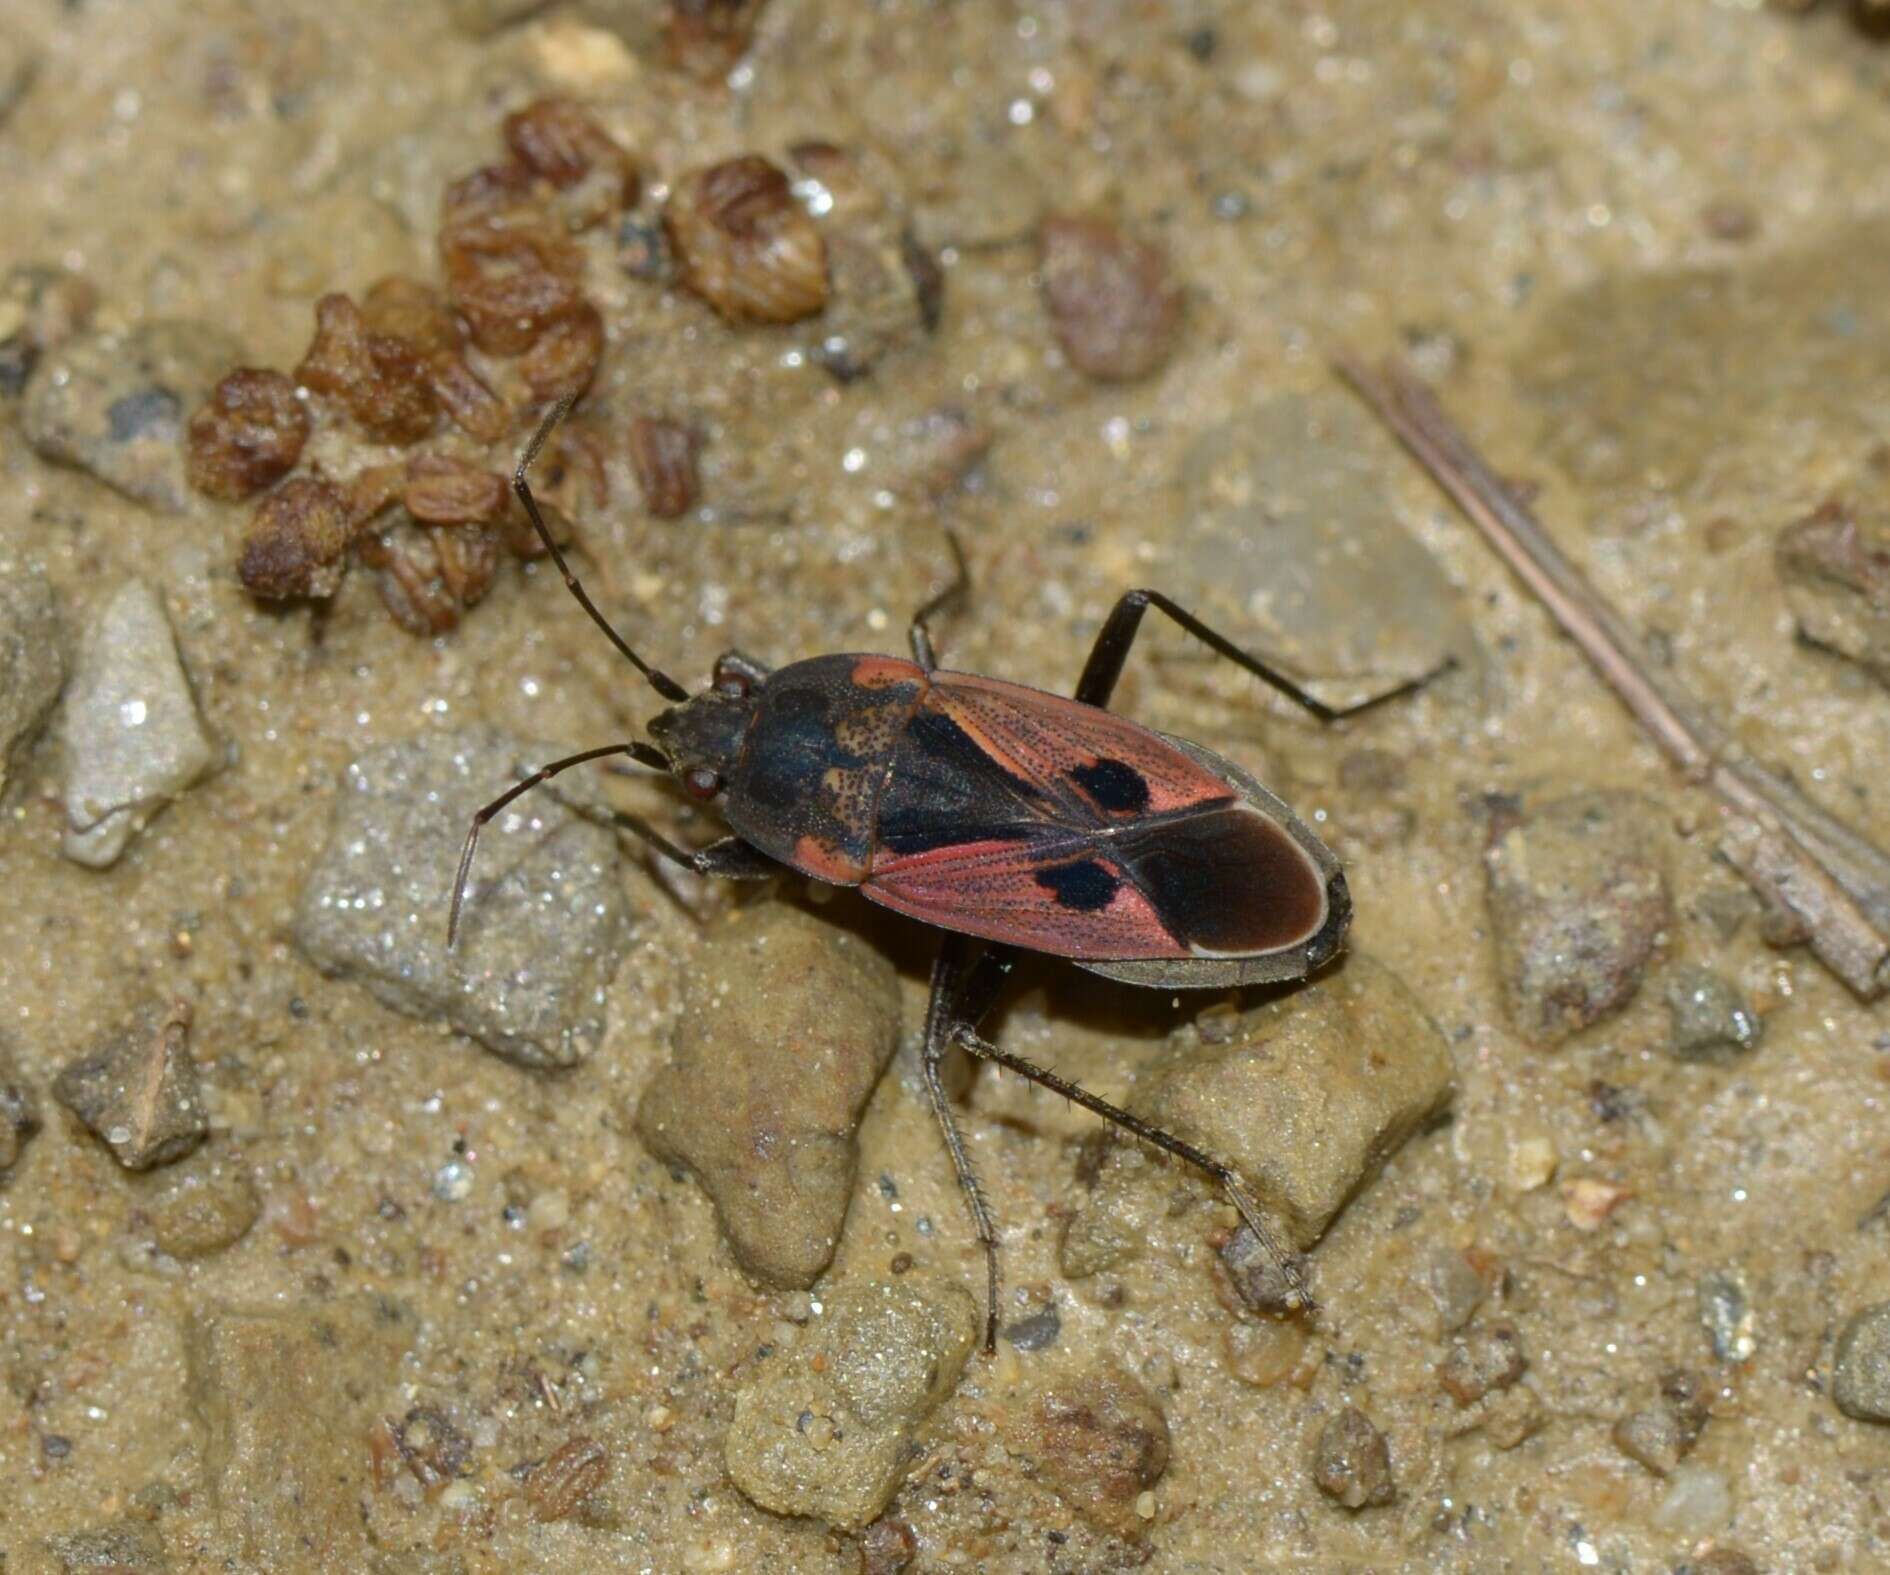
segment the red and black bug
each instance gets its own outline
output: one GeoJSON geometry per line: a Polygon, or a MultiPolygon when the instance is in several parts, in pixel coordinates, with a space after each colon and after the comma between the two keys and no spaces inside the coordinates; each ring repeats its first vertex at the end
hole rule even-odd
{"type": "Polygon", "coordinates": [[[543,442],[570,405],[553,409],[521,457],[513,487],[574,597],[670,707],[648,723],[648,736],[551,761],[474,816],[452,893],[449,946],[457,929],[480,828],[523,793],[575,765],[621,755],[676,777],[693,798],[715,801],[733,836],[687,851],[633,816],[621,821],[662,855],[705,875],[760,879],[791,868],[948,932],[934,968],[922,1059],[928,1089],[988,1263],[987,1349],[994,1343],[997,1315],[996,1233],[944,1094],[939,1065],[954,1044],[1049,1088],[1215,1177],[1279,1265],[1295,1296],[1311,1304],[1295,1267],[1278,1252],[1240,1178],[1221,1160],[978,1036],[1019,948],[1061,957],[1102,976],[1163,990],[1301,979],[1340,949],[1352,905],[1336,858],[1286,805],[1237,765],[1191,742],[1154,732],[1106,709],[1146,609],[1154,608],[1324,721],[1342,715],[1151,589],[1124,593],[1097,638],[1072,698],[937,666],[928,621],[966,591],[969,576],[955,538],[956,579],[911,621],[911,660],[872,653],[819,656],[770,670],[732,651],[717,661],[710,688],[695,696],[635,652],[597,610],[546,528],[526,476],[543,442]]]}

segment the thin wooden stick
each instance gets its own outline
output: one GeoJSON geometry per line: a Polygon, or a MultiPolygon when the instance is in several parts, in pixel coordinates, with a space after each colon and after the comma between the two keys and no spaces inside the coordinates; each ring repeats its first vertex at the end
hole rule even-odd
{"type": "Polygon", "coordinates": [[[1690,780],[1712,789],[1728,813],[1719,851],[1772,909],[1785,911],[1814,952],[1858,997],[1869,1001],[1890,987],[1890,857],[1858,832],[1805,799],[1779,772],[1749,758],[1673,676],[1646,663],[1632,631],[1553,542],[1534,515],[1494,473],[1421,382],[1394,358],[1372,367],[1348,351],[1339,353],[1333,364],[1544,606],[1655,741],[1690,780]]]}

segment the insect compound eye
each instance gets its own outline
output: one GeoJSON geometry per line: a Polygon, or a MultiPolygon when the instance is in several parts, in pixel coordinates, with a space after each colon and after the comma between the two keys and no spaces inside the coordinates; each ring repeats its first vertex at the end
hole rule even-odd
{"type": "Polygon", "coordinates": [[[707,767],[697,767],[687,771],[682,780],[685,791],[695,798],[705,800],[713,798],[722,789],[722,779],[719,773],[707,767]]]}

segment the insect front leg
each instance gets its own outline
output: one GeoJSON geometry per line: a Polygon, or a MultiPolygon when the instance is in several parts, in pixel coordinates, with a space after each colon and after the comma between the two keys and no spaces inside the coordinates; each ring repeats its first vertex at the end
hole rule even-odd
{"type": "Polygon", "coordinates": [[[913,615],[909,628],[909,639],[915,662],[923,670],[929,673],[937,667],[937,660],[929,629],[930,620],[948,607],[961,602],[968,593],[970,585],[969,569],[962,545],[955,533],[947,530],[946,537],[954,562],[954,578],[944,589],[927,600],[913,615]]]}
{"type": "Polygon", "coordinates": [[[975,1057],[993,1062],[1068,1099],[1157,1148],[1193,1164],[1219,1183],[1282,1275],[1294,1303],[1316,1314],[1318,1308],[1293,1257],[1284,1252],[1265,1222],[1255,1200],[1233,1168],[1191,1144],[1088,1092],[1073,1082],[980,1038],[974,1029],[960,1025],[951,1039],[975,1057]]]}
{"type": "Polygon", "coordinates": [[[1448,657],[1433,670],[1355,704],[1335,708],[1319,700],[1282,669],[1241,648],[1163,594],[1151,589],[1136,589],[1123,593],[1096,639],[1073,696],[1084,704],[1107,707],[1148,607],[1155,607],[1220,655],[1249,672],[1322,722],[1329,722],[1358,713],[1413,692],[1455,665],[1455,657],[1448,657]]]}
{"type": "Polygon", "coordinates": [[[981,948],[959,935],[946,935],[934,967],[920,1062],[928,1091],[978,1238],[985,1254],[987,1273],[986,1353],[994,1352],[998,1323],[999,1279],[996,1229],[940,1076],[940,1066],[958,1034],[972,1032],[988,1013],[1010,967],[1013,955],[1005,948],[981,948]]]}

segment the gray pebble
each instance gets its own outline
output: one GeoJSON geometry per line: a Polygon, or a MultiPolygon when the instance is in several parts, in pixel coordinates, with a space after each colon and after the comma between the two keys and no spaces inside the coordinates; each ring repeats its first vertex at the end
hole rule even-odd
{"type": "Polygon", "coordinates": [[[1465,1325],[1486,1296],[1488,1288],[1483,1277],[1460,1250],[1445,1247],[1437,1250],[1426,1267],[1426,1281],[1436,1307],[1439,1333],[1447,1334],[1456,1331],[1465,1325]]]}
{"type": "Polygon", "coordinates": [[[1312,680],[1319,697],[1337,705],[1362,701],[1434,670],[1453,653],[1466,665],[1476,660],[1476,641],[1448,578],[1427,549],[1399,524],[1389,485],[1397,462],[1392,448],[1353,400],[1343,394],[1278,394],[1201,435],[1187,452],[1177,474],[1187,521],[1163,578],[1166,590],[1219,628],[1244,631],[1244,643],[1282,658],[1289,669],[1312,680]]]}
{"type": "Polygon", "coordinates": [[[1673,919],[1667,885],[1654,853],[1655,806],[1633,794],[1604,791],[1575,794],[1531,809],[1512,821],[1494,826],[1485,858],[1488,906],[1499,971],[1509,1013],[1518,1031],[1543,1042],[1555,1042],[1621,1009],[1637,991],[1654,950],[1673,919]]]}
{"type": "Polygon", "coordinates": [[[1859,1420],[1890,1423],[1890,1302],[1866,1306],[1853,1315],[1841,1332],[1836,1347],[1832,1391],[1835,1402],[1845,1414],[1859,1420]]]}
{"type": "Polygon", "coordinates": [[[359,980],[385,1004],[419,1019],[441,1019],[523,1066],[573,1066],[591,1052],[605,1032],[605,992],[626,944],[626,907],[614,834],[570,810],[556,791],[538,789],[492,821],[481,838],[456,950],[446,950],[447,903],[472,813],[535,765],[566,752],[555,745],[533,746],[485,726],[425,735],[373,749],[346,768],[329,838],[301,893],[294,928],[295,942],[314,963],[330,972],[359,980]]]}
{"type": "Polygon", "coordinates": [[[737,1487],[754,1502],[778,1514],[819,1518],[842,1530],[857,1530],[875,1520],[890,1502],[910,1464],[907,1447],[919,1422],[954,1389],[982,1325],[978,1306],[963,1286],[908,1275],[830,1295],[825,1310],[794,1347],[751,1369],[752,1376],[738,1394],[725,1442],[726,1466],[737,1487]]]}
{"type": "Polygon", "coordinates": [[[1388,1443],[1378,1428],[1360,1411],[1349,1406],[1325,1424],[1318,1437],[1313,1464],[1313,1478],[1319,1489],[1343,1507],[1354,1510],[1390,1504],[1396,1495],[1388,1443]]]}
{"type": "MultiPolygon", "coordinates": [[[[1212,1042],[1188,1027],[1138,1077],[1128,1108],[1229,1162],[1242,1174],[1262,1208],[1274,1216],[1283,1247],[1304,1249],[1319,1239],[1347,1201],[1421,1125],[1450,1102],[1453,1068],[1445,1039],[1398,977],[1364,953],[1352,952],[1342,966],[1301,989],[1216,1024],[1212,1042]]],[[[1149,1184],[1157,1170],[1175,1185],[1195,1173],[1154,1161],[1138,1144],[1112,1141],[1102,1160],[1090,1201],[1066,1231],[1060,1261],[1072,1279],[1094,1274],[1139,1254],[1172,1192],[1149,1184]]],[[[1244,1260],[1258,1269],[1263,1249],[1244,1260]]]]}
{"type": "Polygon", "coordinates": [[[67,827],[61,850],[66,857],[93,868],[109,867],[155,814],[210,769],[215,756],[177,650],[171,626],[158,594],[141,580],[126,581],[85,634],[63,710],[61,728],[66,756],[64,799],[67,827]]]}
{"type": "Polygon", "coordinates": [[[45,1561],[34,1567],[61,1575],[79,1575],[87,1571],[111,1572],[115,1575],[165,1575],[171,1568],[162,1540],[155,1526],[128,1518],[109,1525],[45,1538],[38,1547],[45,1561]]]}
{"type": "Polygon", "coordinates": [[[0,1032],[0,1181],[4,1180],[20,1158],[29,1140],[40,1130],[41,1120],[37,1097],[22,1076],[10,1040],[0,1032]]]}
{"type": "Polygon", "coordinates": [[[9,776],[51,709],[66,676],[61,636],[54,597],[44,575],[21,566],[0,570],[0,792],[4,791],[9,776]]]}
{"type": "Polygon", "coordinates": [[[1666,1000],[1672,1019],[1670,1046],[1674,1055],[1683,1060],[1721,1060],[1740,1055],[1758,1046],[1764,1024],[1735,986],[1713,971],[1693,964],[1674,968],[1666,987],[1666,1000]]]}
{"type": "Polygon", "coordinates": [[[177,1160],[201,1144],[208,1133],[208,1119],[200,1098],[197,1070],[188,1047],[190,1012],[189,1003],[180,1000],[167,1007],[153,1004],[142,1009],[129,1024],[62,1069],[54,1080],[53,1095],[107,1146],[121,1165],[132,1170],[145,1170],[177,1160]]]}
{"type": "Polygon", "coordinates": [[[158,321],[131,330],[81,333],[42,357],[23,391],[22,424],[29,443],[44,458],[81,469],[125,495],[163,514],[183,513],[189,505],[182,438],[185,423],[216,382],[240,359],[241,345],[221,328],[195,321],[158,321]]]}
{"type": "Polygon", "coordinates": [[[1056,1344],[1060,1336],[1061,1326],[1060,1315],[1054,1301],[1041,1310],[1004,1326],[1000,1332],[1003,1339],[1019,1350],[1034,1351],[1050,1348],[1056,1344]]]}
{"type": "Polygon", "coordinates": [[[207,1258],[230,1248],[244,1237],[260,1216],[261,1200],[245,1169],[224,1159],[205,1163],[202,1156],[168,1174],[141,1206],[150,1220],[156,1247],[175,1258],[192,1261],[207,1258]]]}
{"type": "Polygon", "coordinates": [[[1621,1451],[1657,1476],[1670,1476],[1698,1442],[1708,1416],[1696,1375],[1678,1370],[1663,1377],[1658,1403],[1620,1418],[1611,1431],[1612,1440],[1621,1451]]]}
{"type": "Polygon", "coordinates": [[[1699,1278],[1696,1289],[1698,1315],[1715,1356],[1721,1361],[1735,1363],[1744,1361],[1756,1352],[1757,1342],[1753,1330],[1754,1322],[1743,1280],[1736,1271],[1708,1271],[1699,1278]]]}
{"type": "Polygon", "coordinates": [[[671,1061],[651,1082],[638,1103],[636,1130],[656,1157],[689,1168],[711,1199],[730,1249],[745,1272],[766,1284],[786,1288],[809,1287],[833,1258],[852,1194],[857,1164],[855,1127],[898,1041],[900,997],[892,964],[857,937],[781,902],[736,913],[711,934],[688,968],[671,1061]]]}

